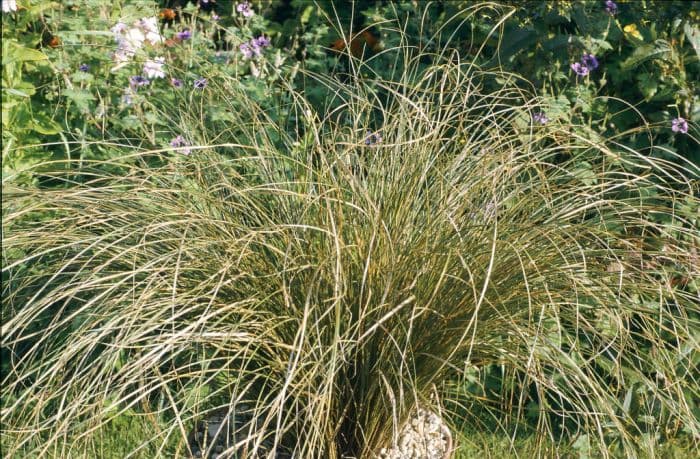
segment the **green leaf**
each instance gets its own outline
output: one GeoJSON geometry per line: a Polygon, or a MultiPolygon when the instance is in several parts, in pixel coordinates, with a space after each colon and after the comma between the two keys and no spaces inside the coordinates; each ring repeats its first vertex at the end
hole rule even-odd
{"type": "Polygon", "coordinates": [[[700,59],[700,29],[695,24],[685,23],[683,29],[686,37],[695,51],[700,59]]]}
{"type": "Polygon", "coordinates": [[[602,39],[591,38],[592,45],[591,50],[594,54],[601,53],[604,51],[612,50],[613,48],[611,44],[607,41],[602,39]]]}
{"type": "Polygon", "coordinates": [[[651,99],[657,92],[658,88],[658,79],[653,75],[647,74],[649,73],[645,73],[638,76],[638,86],[643,95],[647,101],[651,99]]]}
{"type": "Polygon", "coordinates": [[[584,184],[588,186],[592,185],[597,183],[597,177],[595,173],[592,169],[592,165],[586,161],[580,161],[577,166],[573,171],[574,176],[580,180],[584,184]]]}
{"type": "Polygon", "coordinates": [[[84,82],[91,83],[94,81],[94,77],[92,74],[84,72],[76,72],[71,75],[71,80],[75,83],[79,83],[84,82]]]}
{"type": "Polygon", "coordinates": [[[157,113],[149,111],[144,114],[144,118],[147,123],[155,125],[166,125],[161,120],[161,118],[157,113]]]}
{"type": "Polygon", "coordinates": [[[80,109],[84,110],[88,110],[90,105],[89,102],[95,100],[95,97],[91,93],[81,90],[67,89],[62,92],[62,95],[74,102],[80,109]]]}
{"type": "Polygon", "coordinates": [[[27,11],[32,15],[36,15],[37,16],[49,9],[56,8],[60,7],[60,4],[56,2],[40,2],[33,6],[29,7],[27,11]]]}
{"type": "Polygon", "coordinates": [[[533,41],[537,34],[532,28],[520,28],[512,31],[506,34],[504,41],[505,45],[502,46],[500,50],[501,59],[506,60],[510,60],[521,51],[525,49],[531,49],[534,45],[533,41]]]}
{"type": "Polygon", "coordinates": [[[579,459],[586,459],[590,457],[591,448],[589,436],[586,434],[582,434],[584,435],[580,435],[572,445],[572,447],[579,455],[579,459]]]}
{"type": "Polygon", "coordinates": [[[33,130],[41,134],[48,135],[57,134],[63,130],[60,125],[55,121],[47,116],[43,114],[39,113],[34,115],[32,126],[33,130]]]}
{"type": "Polygon", "coordinates": [[[667,41],[660,39],[651,44],[644,44],[635,49],[631,56],[621,63],[621,69],[624,71],[628,71],[651,59],[664,57],[670,53],[671,49],[667,41]]]}
{"type": "Polygon", "coordinates": [[[32,121],[32,115],[27,105],[28,104],[21,104],[14,113],[13,123],[16,128],[21,129],[25,129],[31,125],[32,121]]]}
{"type": "Polygon", "coordinates": [[[568,98],[562,94],[555,98],[551,97],[546,97],[544,100],[544,105],[549,108],[546,109],[547,116],[551,119],[569,119],[569,115],[571,111],[571,104],[568,98]]]}
{"type": "MultiPolygon", "coordinates": [[[[21,90],[13,88],[3,88],[3,92],[4,92],[10,95],[26,98],[30,97],[34,92],[33,90],[30,94],[30,92],[21,91],[21,90]]],[[[3,104],[5,103],[4,101],[3,104]]]]}
{"type": "Polygon", "coordinates": [[[10,41],[8,47],[4,51],[2,59],[2,65],[4,66],[16,62],[23,62],[47,60],[49,59],[45,54],[37,50],[23,46],[14,41],[10,41]]]}
{"type": "Polygon", "coordinates": [[[630,409],[631,407],[634,390],[634,385],[628,389],[628,390],[624,399],[622,408],[624,413],[629,414],[630,409]]]}
{"type": "Polygon", "coordinates": [[[308,23],[315,8],[310,5],[305,8],[300,17],[300,22],[303,26],[304,25],[308,23]]]}
{"type": "Polygon", "coordinates": [[[580,37],[576,36],[560,34],[545,41],[542,45],[543,50],[548,51],[553,51],[559,48],[566,49],[567,47],[571,47],[582,46],[582,42],[580,37]]]}

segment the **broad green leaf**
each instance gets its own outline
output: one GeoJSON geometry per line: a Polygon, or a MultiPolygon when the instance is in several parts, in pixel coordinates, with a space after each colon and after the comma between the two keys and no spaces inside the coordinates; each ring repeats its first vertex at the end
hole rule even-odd
{"type": "Polygon", "coordinates": [[[650,100],[656,93],[658,89],[658,78],[653,75],[647,74],[649,73],[645,73],[638,76],[638,86],[640,90],[644,96],[646,100],[650,100]]]}
{"type": "Polygon", "coordinates": [[[300,23],[303,25],[308,23],[315,8],[313,6],[309,5],[308,7],[307,5],[300,17],[300,23]]]}
{"type": "Polygon", "coordinates": [[[661,58],[668,54],[671,49],[667,41],[659,39],[652,44],[644,44],[635,49],[632,55],[621,64],[621,68],[623,71],[627,71],[631,70],[650,59],[661,58]]]}
{"type": "Polygon", "coordinates": [[[22,46],[15,42],[11,41],[3,54],[2,65],[4,66],[14,62],[22,62],[46,60],[49,58],[46,55],[40,51],[22,46]]]}
{"type": "Polygon", "coordinates": [[[39,113],[34,115],[32,126],[33,130],[41,134],[47,135],[51,135],[56,134],[62,131],[61,126],[55,121],[47,116],[43,114],[39,113]]]}
{"type": "Polygon", "coordinates": [[[71,79],[74,83],[78,83],[85,82],[92,83],[95,79],[93,75],[89,73],[83,72],[76,72],[71,75],[71,79]]]}
{"type": "Polygon", "coordinates": [[[3,92],[10,95],[26,98],[30,97],[34,92],[33,90],[30,92],[24,91],[14,88],[3,88],[3,92]]]}
{"type": "Polygon", "coordinates": [[[66,89],[61,93],[66,97],[71,100],[80,108],[84,110],[89,109],[89,102],[95,99],[94,95],[84,90],[80,90],[66,89]]]}
{"type": "Polygon", "coordinates": [[[686,37],[695,51],[700,59],[700,28],[696,25],[688,23],[685,23],[683,29],[686,37]]]}
{"type": "Polygon", "coordinates": [[[144,118],[147,123],[155,125],[168,125],[164,123],[163,123],[161,118],[157,113],[149,111],[144,114],[144,118]]]}
{"type": "Polygon", "coordinates": [[[511,60],[519,52],[523,50],[534,48],[534,40],[537,34],[533,28],[521,28],[509,32],[505,35],[504,44],[500,50],[501,59],[506,60],[511,60]]]}
{"type": "Polygon", "coordinates": [[[592,169],[592,165],[586,161],[580,161],[577,166],[573,171],[574,176],[578,178],[583,184],[588,185],[592,185],[597,183],[597,177],[595,173],[592,169]]]}
{"type": "Polygon", "coordinates": [[[580,37],[576,36],[560,34],[552,38],[545,41],[542,46],[545,51],[552,51],[559,48],[563,48],[581,46],[582,44],[580,37]]]}
{"type": "Polygon", "coordinates": [[[38,4],[29,7],[27,11],[32,15],[39,15],[47,10],[54,8],[59,8],[60,4],[56,2],[38,2],[38,4]]]}
{"type": "Polygon", "coordinates": [[[607,41],[602,39],[591,38],[593,39],[590,40],[593,46],[592,47],[591,51],[595,53],[599,53],[602,51],[612,50],[613,48],[611,44],[607,41]]]}

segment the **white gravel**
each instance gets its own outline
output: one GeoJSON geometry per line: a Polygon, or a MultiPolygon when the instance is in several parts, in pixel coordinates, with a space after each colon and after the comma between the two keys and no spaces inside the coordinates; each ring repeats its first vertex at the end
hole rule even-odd
{"type": "Polygon", "coordinates": [[[416,414],[406,423],[399,433],[396,443],[386,448],[382,448],[375,458],[380,459],[450,459],[452,451],[452,439],[450,431],[442,419],[437,414],[419,407],[416,414]]]}

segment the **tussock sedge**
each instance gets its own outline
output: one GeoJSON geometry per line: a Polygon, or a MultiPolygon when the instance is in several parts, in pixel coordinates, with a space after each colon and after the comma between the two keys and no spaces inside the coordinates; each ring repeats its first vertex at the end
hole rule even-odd
{"type": "Polygon", "coordinates": [[[195,423],[218,411],[249,420],[224,452],[242,457],[367,458],[389,443],[417,405],[431,407],[456,428],[468,424],[478,429],[476,411],[486,413],[512,437],[525,430],[541,438],[540,455],[557,455],[553,447],[586,435],[601,455],[654,453],[638,436],[650,432],[699,439],[698,296],[685,286],[698,275],[698,168],[678,158],[672,162],[630,150],[581,126],[532,123],[533,113],[546,109],[514,75],[482,70],[448,52],[428,57],[405,51],[407,70],[397,81],[366,81],[359,77],[365,63],[355,59],[349,79],[307,74],[333,95],[333,108],[321,115],[300,94],[290,92],[288,121],[277,122],[231,80],[209,83],[221,104],[236,100],[237,125],[217,132],[181,111],[180,123],[198,143],[187,156],[174,150],[126,151],[114,161],[42,164],[38,170],[57,185],[51,188],[19,187],[5,179],[3,197],[2,445],[7,457],[189,457],[188,437],[195,423]],[[491,366],[501,368],[505,388],[496,399],[464,390],[468,378],[491,366]]]}

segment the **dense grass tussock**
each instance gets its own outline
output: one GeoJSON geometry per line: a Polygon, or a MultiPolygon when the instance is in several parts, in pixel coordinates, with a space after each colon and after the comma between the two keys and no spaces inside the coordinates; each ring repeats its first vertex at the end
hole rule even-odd
{"type": "Polygon", "coordinates": [[[420,72],[406,72],[403,81],[370,86],[353,77],[343,83],[316,76],[335,91],[338,108],[321,120],[298,94],[292,103],[299,136],[292,136],[267,117],[247,95],[225,81],[211,88],[247,107],[236,112],[242,121],[215,145],[206,125],[190,129],[203,141],[189,156],[164,151],[130,152],[123,162],[83,164],[81,170],[43,165],[46,174],[71,186],[20,190],[7,181],[3,196],[3,246],[2,407],[3,443],[10,457],[108,454],[101,450],[104,435],[129,418],[143,435],[121,445],[135,457],[187,455],[186,437],[195,422],[214,410],[250,410],[240,445],[252,452],[284,451],[297,457],[366,457],[388,442],[416,404],[430,405],[442,400],[454,425],[470,415],[449,400],[481,401],[458,388],[461,376],[472,369],[499,364],[516,387],[497,413],[513,434],[525,425],[556,441],[587,433],[604,455],[613,441],[630,453],[640,448],[636,436],[644,432],[684,432],[698,439],[697,397],[698,297],[684,286],[699,273],[697,251],[698,170],[626,150],[612,141],[579,136],[555,122],[535,127],[530,116],[541,107],[515,85],[515,78],[445,59],[420,72]],[[632,412],[629,392],[649,394],[632,412]],[[525,406],[535,401],[540,411],[526,417],[525,406]],[[655,418],[640,424],[644,414],[655,418]]]}

